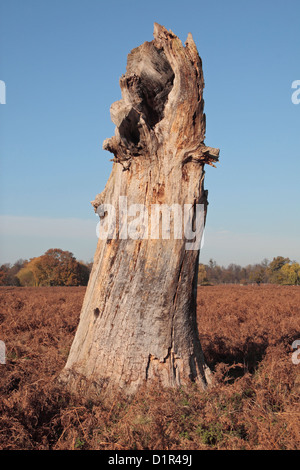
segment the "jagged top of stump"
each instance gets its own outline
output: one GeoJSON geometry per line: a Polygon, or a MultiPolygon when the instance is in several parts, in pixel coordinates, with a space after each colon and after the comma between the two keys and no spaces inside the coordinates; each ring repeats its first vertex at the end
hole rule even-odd
{"type": "Polygon", "coordinates": [[[159,147],[163,147],[161,154],[174,161],[174,164],[184,164],[190,161],[211,164],[218,160],[219,150],[208,147],[204,144],[206,126],[203,95],[204,81],[201,61],[191,33],[189,33],[185,44],[171,31],[155,22],[154,27],[154,39],[132,50],[128,56],[126,72],[120,79],[120,86],[123,98],[111,105],[111,118],[116,127],[114,136],[104,141],[103,148],[114,154],[114,161],[123,165],[124,170],[129,169],[133,158],[140,157],[152,157],[156,155],[159,147]]]}

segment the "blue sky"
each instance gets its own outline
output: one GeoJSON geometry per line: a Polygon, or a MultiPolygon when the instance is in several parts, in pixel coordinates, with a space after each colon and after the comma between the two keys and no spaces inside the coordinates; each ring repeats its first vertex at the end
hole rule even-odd
{"type": "Polygon", "coordinates": [[[206,145],[220,148],[220,161],[216,169],[207,167],[205,185],[209,192],[209,208],[201,261],[205,263],[211,258],[224,265],[232,262],[244,265],[281,255],[300,261],[299,235],[300,231],[299,205],[300,195],[300,106],[292,103],[292,82],[300,79],[299,51],[300,47],[300,0],[268,0],[247,2],[243,0],[188,1],[166,0],[140,1],[64,0],[0,0],[0,79],[6,83],[6,105],[0,105],[0,263],[38,256],[54,246],[72,251],[78,259],[89,260],[93,257],[97,241],[95,229],[97,221],[90,202],[103,189],[111,171],[111,154],[102,150],[102,140],[113,135],[114,127],[109,114],[110,105],[120,98],[119,77],[125,72],[127,56],[131,49],[153,38],[153,23],[157,22],[172,30],[184,42],[191,31],[203,62],[205,85],[204,97],[207,120],[206,145]]]}

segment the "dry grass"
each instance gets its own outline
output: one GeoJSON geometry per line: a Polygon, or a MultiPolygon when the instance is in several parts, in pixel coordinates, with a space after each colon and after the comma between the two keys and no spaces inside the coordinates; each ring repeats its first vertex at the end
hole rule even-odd
{"type": "Polygon", "coordinates": [[[298,449],[300,445],[299,419],[300,365],[293,365],[291,345],[294,339],[300,339],[299,321],[300,313],[300,288],[272,286],[217,286],[198,288],[198,323],[203,348],[208,362],[214,372],[214,386],[203,393],[192,386],[188,389],[164,391],[154,387],[142,390],[130,402],[121,397],[109,404],[100,398],[97,402],[70,395],[56,384],[55,378],[64,366],[77,324],[85,289],[80,287],[36,288],[0,288],[0,339],[5,341],[7,349],[7,365],[0,365],[0,449],[161,449],[165,450],[186,449],[298,449]]]}

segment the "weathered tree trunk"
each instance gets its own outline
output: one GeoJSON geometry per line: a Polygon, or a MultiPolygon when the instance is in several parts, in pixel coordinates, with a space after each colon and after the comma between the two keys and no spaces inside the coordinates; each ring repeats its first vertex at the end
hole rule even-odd
{"type": "MultiPolygon", "coordinates": [[[[172,228],[170,239],[153,239],[149,234],[140,239],[126,238],[126,226],[121,223],[117,228],[113,239],[99,240],[76,334],[67,363],[61,377],[74,390],[83,383],[102,390],[122,389],[127,394],[133,394],[141,384],[156,378],[167,388],[197,382],[206,387],[209,371],[205,363],[199,339],[196,321],[196,298],[199,249],[187,250],[185,237],[174,239],[172,228]]],[[[103,192],[92,202],[96,211],[103,204],[110,204],[117,209],[117,214],[124,223],[125,212],[119,209],[120,196],[126,197],[128,207],[132,204],[143,204],[150,213],[152,205],[190,204],[192,208],[191,218],[195,217],[196,204],[204,204],[206,214],[206,192],[203,187],[204,165],[217,161],[219,150],[204,146],[205,122],[203,94],[204,85],[201,61],[190,33],[184,46],[174,34],[155,23],[153,41],[144,43],[129,54],[126,73],[120,80],[122,99],[111,106],[111,117],[116,126],[115,136],[105,141],[103,147],[114,154],[112,173],[103,192]]]]}

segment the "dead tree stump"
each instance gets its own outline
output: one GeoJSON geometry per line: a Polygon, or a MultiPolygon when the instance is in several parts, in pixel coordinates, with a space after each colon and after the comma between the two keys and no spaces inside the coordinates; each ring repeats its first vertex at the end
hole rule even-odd
{"type": "Polygon", "coordinates": [[[206,215],[207,193],[204,189],[204,165],[218,161],[219,150],[205,146],[205,120],[203,94],[204,83],[201,60],[190,33],[184,46],[176,35],[155,23],[153,41],[144,43],[129,53],[126,72],[119,80],[123,98],[111,106],[111,118],[116,126],[115,135],[104,142],[103,147],[114,155],[112,172],[104,190],[92,203],[104,221],[109,206],[116,208],[114,215],[119,222],[109,238],[99,239],[92,270],[83,305],[79,324],[66,365],[60,378],[73,389],[78,389],[84,383],[97,390],[121,390],[129,395],[135,392],[142,383],[158,380],[163,387],[174,387],[196,382],[205,388],[209,375],[200,344],[196,320],[196,301],[199,249],[187,249],[185,237],[175,236],[175,211],[169,211],[171,224],[165,237],[153,235],[161,218],[148,217],[146,212],[158,207],[189,207],[188,221],[195,226],[196,207],[201,204],[206,215]],[[129,217],[132,207],[140,209],[138,221],[129,217]],[[143,228],[139,236],[128,236],[128,231],[136,235],[137,224],[143,228]],[[120,201],[127,204],[120,209],[120,201]],[[148,233],[144,228],[148,219],[148,233]],[[142,207],[146,208],[141,219],[142,207]]]}

